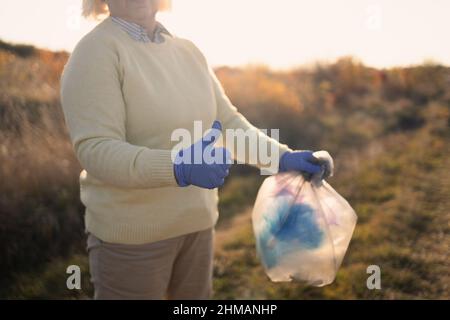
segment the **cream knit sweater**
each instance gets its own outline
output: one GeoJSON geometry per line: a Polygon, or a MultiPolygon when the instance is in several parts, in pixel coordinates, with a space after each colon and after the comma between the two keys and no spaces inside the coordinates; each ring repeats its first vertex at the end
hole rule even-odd
{"type": "MultiPolygon", "coordinates": [[[[183,127],[193,133],[194,120],[202,120],[204,131],[217,119],[222,122],[223,129],[236,128],[258,130],[247,121],[230,102],[218,80],[199,49],[189,40],[166,35],[163,43],[146,43],[134,41],[108,17],[81,39],[70,56],[61,77],[61,101],[66,122],[76,155],[83,169],[80,175],[80,197],[86,208],[85,217],[86,230],[107,242],[130,244],[148,243],[202,230],[214,226],[218,218],[217,202],[218,198],[217,190],[202,189],[194,186],[178,187],[174,176],[170,150],[177,143],[171,141],[172,130],[183,127]]],[[[290,148],[264,135],[270,143],[275,144],[281,154],[290,148]]]]}

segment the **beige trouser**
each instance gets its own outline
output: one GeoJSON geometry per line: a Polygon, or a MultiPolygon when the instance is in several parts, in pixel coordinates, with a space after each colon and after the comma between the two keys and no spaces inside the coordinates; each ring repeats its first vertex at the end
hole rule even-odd
{"type": "Polygon", "coordinates": [[[156,242],[139,245],[116,244],[102,241],[90,233],[88,234],[87,249],[89,256],[91,279],[95,290],[94,299],[210,299],[212,295],[212,274],[214,227],[204,230],[156,242]]]}

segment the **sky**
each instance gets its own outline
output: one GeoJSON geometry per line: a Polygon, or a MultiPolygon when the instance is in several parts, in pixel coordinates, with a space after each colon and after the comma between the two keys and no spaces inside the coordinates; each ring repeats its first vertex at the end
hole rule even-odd
{"type": "MultiPolygon", "coordinates": [[[[158,13],[157,19],[165,25],[167,29],[178,36],[190,39],[201,49],[212,66],[226,65],[265,64],[276,69],[283,69],[312,63],[316,61],[333,61],[339,57],[351,55],[374,67],[402,66],[432,61],[450,65],[450,0],[172,0],[172,11],[158,13]]],[[[0,39],[11,42],[32,44],[42,48],[71,51],[79,40],[95,26],[95,22],[86,21],[80,14],[81,0],[0,0],[0,39]]]]}

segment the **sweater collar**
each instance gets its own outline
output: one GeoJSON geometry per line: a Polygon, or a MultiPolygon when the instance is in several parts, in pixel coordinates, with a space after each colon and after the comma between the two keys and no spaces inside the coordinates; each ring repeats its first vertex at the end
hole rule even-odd
{"type": "Polygon", "coordinates": [[[130,37],[137,41],[142,42],[150,42],[161,43],[165,41],[162,35],[164,33],[171,37],[172,35],[161,23],[157,21],[156,24],[153,36],[153,39],[151,39],[147,32],[146,28],[140,25],[133,22],[130,22],[121,18],[115,16],[111,16],[111,20],[122,28],[124,31],[128,33],[130,37]]]}

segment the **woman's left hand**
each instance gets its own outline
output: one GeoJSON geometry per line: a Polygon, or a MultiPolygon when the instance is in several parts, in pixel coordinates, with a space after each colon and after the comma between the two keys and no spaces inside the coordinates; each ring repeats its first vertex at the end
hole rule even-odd
{"type": "Polygon", "coordinates": [[[309,150],[302,151],[287,152],[282,155],[280,159],[279,172],[297,171],[311,175],[317,174],[323,171],[322,177],[323,179],[333,175],[334,167],[333,159],[332,158],[327,151],[321,151],[313,152],[309,150]]]}

